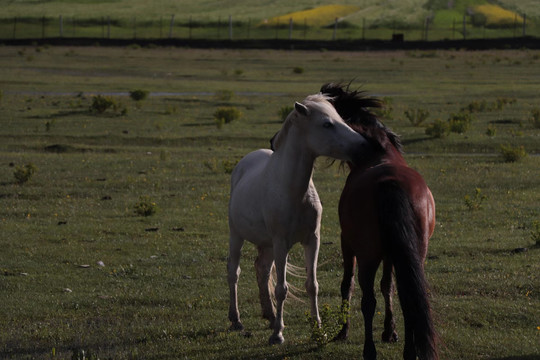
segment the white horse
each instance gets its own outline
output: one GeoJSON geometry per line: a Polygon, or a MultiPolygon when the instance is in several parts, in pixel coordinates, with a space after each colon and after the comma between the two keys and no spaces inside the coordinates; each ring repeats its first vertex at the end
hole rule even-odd
{"type": "Polygon", "coordinates": [[[232,174],[229,213],[230,241],[228,263],[228,279],[230,290],[229,318],[232,330],[242,330],[237,299],[237,287],[240,271],[239,262],[244,239],[257,246],[258,254],[255,264],[263,317],[269,320],[274,331],[269,340],[270,344],[283,344],[283,304],[288,292],[286,279],[287,255],[292,246],[299,241],[304,246],[307,277],[305,285],[310,299],[312,317],[320,323],[317,300],[318,286],[316,271],[320,239],[320,226],[322,206],[311,178],[315,159],[319,156],[328,156],[339,160],[354,161],[368,146],[366,139],[346,125],[324,95],[310,95],[301,103],[295,103],[295,109],[288,116],[282,128],[273,139],[273,151],[262,149],[250,153],[239,162],[232,174]],[[277,276],[275,289],[276,309],[271,301],[269,285],[270,272],[274,262],[277,276]]]}

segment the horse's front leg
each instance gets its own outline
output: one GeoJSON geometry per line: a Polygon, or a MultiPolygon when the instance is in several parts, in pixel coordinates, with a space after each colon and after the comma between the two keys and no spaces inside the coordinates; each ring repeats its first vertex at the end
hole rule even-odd
{"type": "Polygon", "coordinates": [[[306,290],[310,299],[312,321],[315,320],[320,327],[321,323],[318,306],[318,294],[317,267],[319,248],[320,241],[319,238],[319,234],[314,234],[308,243],[304,245],[305,261],[307,276],[305,284],[306,290]]]}
{"type": "Polygon", "coordinates": [[[283,313],[284,302],[287,296],[288,290],[288,286],[286,281],[287,251],[285,244],[281,244],[282,239],[274,239],[274,260],[276,271],[276,284],[275,288],[276,308],[276,317],[274,323],[274,331],[269,340],[270,345],[281,344],[284,342],[283,331],[284,328],[283,313]]]}

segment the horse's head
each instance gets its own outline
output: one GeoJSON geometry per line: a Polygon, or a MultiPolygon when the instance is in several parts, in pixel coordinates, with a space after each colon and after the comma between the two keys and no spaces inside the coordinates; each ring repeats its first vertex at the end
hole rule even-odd
{"type": "Polygon", "coordinates": [[[294,109],[286,119],[282,129],[272,138],[271,145],[273,150],[278,149],[284,141],[285,135],[291,127],[295,127],[299,136],[295,141],[303,141],[306,147],[315,157],[322,156],[326,156],[345,161],[356,161],[357,157],[362,155],[369,151],[369,145],[366,139],[359,133],[352,130],[344,121],[329,101],[328,97],[321,94],[308,96],[302,103],[296,102],[294,109]]]}
{"type": "Polygon", "coordinates": [[[347,87],[337,84],[330,83],[322,86],[321,92],[329,97],[331,103],[339,114],[352,129],[366,137],[371,144],[374,150],[380,152],[388,152],[392,148],[400,152],[403,150],[398,136],[382,124],[371,109],[382,108],[381,100],[375,98],[366,96],[365,93],[358,91],[352,91],[347,87]]]}

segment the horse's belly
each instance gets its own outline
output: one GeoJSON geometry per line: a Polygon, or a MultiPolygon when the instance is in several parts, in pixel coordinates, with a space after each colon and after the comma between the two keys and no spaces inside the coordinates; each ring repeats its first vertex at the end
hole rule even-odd
{"type": "Polygon", "coordinates": [[[236,215],[231,224],[232,227],[240,237],[259,246],[272,246],[272,240],[263,218],[253,213],[242,211],[242,213],[236,215]]]}

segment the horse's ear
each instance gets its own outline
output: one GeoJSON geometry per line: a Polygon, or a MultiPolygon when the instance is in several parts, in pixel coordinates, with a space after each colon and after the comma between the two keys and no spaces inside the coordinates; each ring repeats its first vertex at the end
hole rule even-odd
{"type": "Polygon", "coordinates": [[[309,111],[307,107],[305,105],[298,102],[295,102],[295,107],[296,111],[300,113],[300,114],[304,116],[308,116],[309,111]]]}

